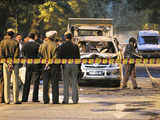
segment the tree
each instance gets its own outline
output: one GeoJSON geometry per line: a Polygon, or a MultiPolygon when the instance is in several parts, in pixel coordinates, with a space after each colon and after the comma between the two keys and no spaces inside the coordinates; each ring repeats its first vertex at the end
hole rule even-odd
{"type": "Polygon", "coordinates": [[[99,1],[93,0],[22,0],[1,0],[0,3],[0,15],[4,17],[0,20],[1,29],[0,33],[5,33],[6,29],[12,27],[10,28],[14,28],[19,32],[27,36],[28,32],[36,32],[43,33],[49,30],[54,30],[52,29],[59,31],[59,34],[61,34],[66,30],[69,16],[70,17],[108,17],[106,10],[106,4],[108,4],[110,0],[103,0],[99,1]]]}
{"type": "Polygon", "coordinates": [[[135,10],[138,11],[148,10],[149,11],[148,14],[149,18],[149,22],[156,24],[160,24],[160,16],[159,18],[160,14],[160,6],[159,8],[160,4],[160,1],[158,0],[131,0],[133,1],[129,0],[128,1],[128,3],[134,6],[135,10]]]}

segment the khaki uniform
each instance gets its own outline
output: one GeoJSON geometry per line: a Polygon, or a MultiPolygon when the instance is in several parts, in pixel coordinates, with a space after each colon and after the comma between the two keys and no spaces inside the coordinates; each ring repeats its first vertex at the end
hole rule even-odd
{"type": "Polygon", "coordinates": [[[56,43],[50,40],[45,41],[43,44],[42,43],[39,49],[39,51],[40,55],[44,58],[53,59],[51,58],[56,58],[56,52],[55,54],[56,46],[57,46],[56,43]]]}
{"type": "MultiPolygon", "coordinates": [[[[44,104],[48,104],[50,100],[49,97],[49,85],[50,87],[49,83],[51,83],[52,87],[52,103],[55,104],[59,103],[59,83],[57,78],[59,77],[57,77],[58,73],[57,75],[58,70],[57,69],[58,65],[54,64],[52,64],[48,66],[48,67],[47,69],[45,65],[44,67],[43,74],[43,98],[44,104]]],[[[44,58],[51,59],[56,58],[56,43],[54,41],[48,40],[46,41],[42,44],[41,45],[39,49],[39,52],[43,59],[44,58]]]]}
{"type": "MultiPolygon", "coordinates": [[[[14,102],[15,104],[18,100],[19,95],[18,80],[18,76],[17,69],[16,69],[14,64],[13,66],[13,70],[11,70],[9,69],[9,65],[8,63],[4,63],[3,65],[3,69],[4,83],[4,95],[5,103],[10,103],[10,89],[11,75],[13,71],[14,77],[15,75],[13,82],[13,90],[14,102]]],[[[1,48],[0,53],[2,56],[2,58],[17,58],[19,54],[19,49],[18,42],[10,37],[11,36],[5,36],[4,40],[1,41],[1,45],[0,46],[1,48]]]]}

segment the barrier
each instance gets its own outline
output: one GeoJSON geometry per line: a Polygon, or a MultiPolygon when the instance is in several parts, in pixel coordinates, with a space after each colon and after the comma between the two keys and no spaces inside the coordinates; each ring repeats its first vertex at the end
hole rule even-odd
{"type": "Polygon", "coordinates": [[[100,64],[116,64],[114,63],[121,64],[134,64],[132,63],[137,64],[160,64],[160,58],[146,58],[138,59],[140,58],[136,59],[108,59],[110,58],[106,59],[18,59],[4,58],[0,58],[0,63],[4,63],[17,64],[80,64],[82,63],[87,64],[91,64],[95,63],[100,64]]]}

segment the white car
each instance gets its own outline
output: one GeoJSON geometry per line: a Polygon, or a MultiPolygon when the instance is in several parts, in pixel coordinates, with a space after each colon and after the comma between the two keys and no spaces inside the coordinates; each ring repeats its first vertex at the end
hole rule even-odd
{"type": "MultiPolygon", "coordinates": [[[[104,37],[93,37],[95,38],[89,37],[85,37],[84,36],[85,40],[81,37],[81,41],[79,43],[80,45],[81,59],[86,59],[91,58],[89,59],[104,58],[115,58],[119,57],[119,54],[113,41],[112,41],[108,39],[108,40],[104,37]]],[[[117,64],[99,64],[95,63],[93,64],[83,64],[81,65],[82,77],[81,79],[87,80],[104,79],[111,81],[112,80],[116,81],[116,79],[119,85],[120,85],[121,76],[120,71],[121,73],[120,66],[117,64]]]]}
{"type": "MultiPolygon", "coordinates": [[[[113,23],[112,25],[113,20],[109,18],[69,18],[69,20],[67,30],[71,32],[72,32],[74,38],[74,42],[79,45],[80,49],[81,57],[81,59],[92,58],[90,59],[103,58],[119,58],[122,56],[121,55],[118,48],[116,47],[117,45],[114,40],[113,37],[113,23]]],[[[101,79],[105,79],[109,82],[113,81],[113,83],[119,83],[116,85],[120,86],[120,80],[123,79],[122,69],[121,65],[115,64],[100,64],[96,63],[94,64],[82,64],[81,67],[82,74],[80,75],[81,79],[88,80],[96,79],[100,80],[101,79]]]]}
{"type": "Polygon", "coordinates": [[[138,34],[137,47],[138,51],[143,57],[147,57],[149,58],[153,57],[156,58],[154,57],[159,58],[160,56],[160,36],[158,31],[150,30],[141,30],[143,31],[139,31],[138,34]]]}

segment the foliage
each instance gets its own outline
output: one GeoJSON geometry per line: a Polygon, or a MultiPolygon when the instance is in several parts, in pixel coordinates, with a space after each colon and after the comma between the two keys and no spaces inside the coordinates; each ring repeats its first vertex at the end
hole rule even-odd
{"type": "Polygon", "coordinates": [[[149,20],[150,23],[159,24],[160,24],[160,16],[159,18],[160,14],[160,6],[159,8],[160,4],[160,1],[158,0],[131,0],[133,1],[129,0],[128,1],[128,3],[134,6],[135,10],[139,11],[146,10],[150,11],[148,14],[150,19],[149,20]]]}
{"type": "MultiPolygon", "coordinates": [[[[130,20],[131,21],[138,26],[141,26],[141,23],[145,23],[144,22],[148,17],[148,15],[152,15],[152,19],[155,16],[159,15],[159,11],[155,12],[158,8],[160,4],[158,0],[154,0],[154,2],[150,0],[95,0],[0,0],[0,16],[2,16],[0,22],[0,27],[1,25],[0,33],[4,35],[7,29],[8,28],[12,28],[16,29],[16,31],[23,34],[23,35],[27,35],[30,32],[44,33],[49,30],[57,30],[60,36],[61,35],[66,31],[69,16],[70,17],[96,17],[96,18],[100,17],[105,18],[112,17],[116,20],[114,22],[118,25],[124,23],[129,25],[130,20]],[[137,12],[133,12],[132,7],[130,6],[134,6],[136,10],[142,10],[146,9],[147,6],[148,10],[145,10],[145,14],[140,12],[140,14],[137,12]],[[123,6],[123,1],[128,1],[128,8],[126,8],[126,4],[124,5],[123,6]],[[140,18],[137,19],[133,19],[133,18],[138,16],[140,18]],[[139,16],[143,16],[143,19],[139,19],[141,18],[139,16]],[[112,11],[112,7],[114,10],[116,11],[112,11]],[[113,6],[115,3],[115,7],[113,6]],[[139,23],[136,21],[140,21],[139,23]],[[119,7],[118,9],[116,8],[119,7]]],[[[132,27],[134,26],[129,26],[132,27]]]]}
{"type": "Polygon", "coordinates": [[[29,32],[36,32],[43,33],[48,30],[57,30],[61,32],[59,33],[63,33],[66,29],[66,28],[68,17],[85,17],[88,15],[86,11],[87,4],[87,0],[35,0],[34,2],[30,0],[5,0],[1,0],[0,3],[0,11],[1,9],[0,15],[5,17],[0,21],[1,29],[0,33],[5,33],[6,29],[9,28],[13,28],[17,30],[17,32],[19,32],[25,35],[29,32]]]}

